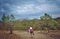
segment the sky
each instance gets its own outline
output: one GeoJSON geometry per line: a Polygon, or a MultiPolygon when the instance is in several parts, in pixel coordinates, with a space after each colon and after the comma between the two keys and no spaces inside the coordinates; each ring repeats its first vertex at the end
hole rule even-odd
{"type": "Polygon", "coordinates": [[[16,19],[41,19],[39,18],[45,14],[43,13],[46,13],[52,16],[53,18],[60,17],[60,0],[0,0],[0,20],[2,16],[4,13],[7,15],[13,14],[14,15],[16,19]]]}

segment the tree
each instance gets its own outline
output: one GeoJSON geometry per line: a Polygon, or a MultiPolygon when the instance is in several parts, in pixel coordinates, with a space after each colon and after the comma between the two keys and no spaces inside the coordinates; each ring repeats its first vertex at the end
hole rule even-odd
{"type": "Polygon", "coordinates": [[[51,16],[46,13],[45,12],[44,16],[39,17],[42,19],[40,20],[51,20],[53,18],[51,16]]]}
{"type": "Polygon", "coordinates": [[[3,29],[5,29],[5,24],[7,21],[7,17],[4,13],[2,17],[2,19],[1,17],[3,24],[3,29]]]}
{"type": "Polygon", "coordinates": [[[10,16],[7,16],[8,21],[10,25],[10,34],[12,34],[14,25],[15,23],[15,19],[14,15],[11,14],[10,16]]]}
{"type": "Polygon", "coordinates": [[[15,19],[14,15],[11,14],[10,16],[8,15],[3,14],[2,18],[3,26],[6,27],[5,25],[5,23],[9,25],[7,27],[10,27],[10,34],[12,34],[12,32],[15,22],[14,24],[15,19]]]}
{"type": "Polygon", "coordinates": [[[41,28],[44,29],[46,28],[48,31],[49,33],[50,24],[49,24],[52,19],[52,17],[46,13],[45,12],[44,16],[40,17],[41,19],[41,26],[42,24],[41,28]]]}

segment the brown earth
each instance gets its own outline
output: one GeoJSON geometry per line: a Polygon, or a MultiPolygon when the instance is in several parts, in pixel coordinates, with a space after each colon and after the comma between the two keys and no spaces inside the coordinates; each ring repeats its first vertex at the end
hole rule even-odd
{"type": "Polygon", "coordinates": [[[10,34],[5,31],[0,31],[0,39],[21,39],[20,36],[19,36],[15,34],[10,34]]]}
{"type": "Polygon", "coordinates": [[[31,38],[29,33],[25,31],[13,31],[13,34],[9,34],[9,32],[1,31],[0,32],[0,39],[60,39],[60,32],[52,32],[46,33],[42,32],[42,33],[39,31],[35,31],[34,34],[33,38],[31,38]]]}

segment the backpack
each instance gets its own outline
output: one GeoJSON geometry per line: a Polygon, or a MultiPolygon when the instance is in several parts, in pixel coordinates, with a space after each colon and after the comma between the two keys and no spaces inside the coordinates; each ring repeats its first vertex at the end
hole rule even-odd
{"type": "Polygon", "coordinates": [[[33,33],[33,29],[30,29],[30,33],[33,33]]]}

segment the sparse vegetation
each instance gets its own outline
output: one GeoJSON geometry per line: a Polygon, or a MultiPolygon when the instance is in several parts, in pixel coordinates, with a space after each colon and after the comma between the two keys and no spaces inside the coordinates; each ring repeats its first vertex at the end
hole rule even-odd
{"type": "Polygon", "coordinates": [[[20,20],[17,20],[15,19],[14,15],[5,15],[4,13],[1,19],[1,21],[0,21],[0,30],[2,31],[0,32],[1,35],[0,38],[3,39],[5,38],[5,39],[10,39],[11,38],[11,39],[27,39],[28,38],[30,39],[28,36],[25,31],[31,26],[32,26],[34,30],[37,30],[35,32],[36,35],[35,35],[35,39],[40,39],[40,36],[42,36],[42,38],[41,39],[44,39],[47,38],[46,35],[49,37],[49,39],[52,39],[55,38],[55,39],[59,39],[59,37],[56,38],[54,36],[58,36],[58,34],[59,34],[60,37],[60,34],[59,33],[57,34],[56,32],[57,32],[57,31],[60,32],[60,31],[57,30],[60,30],[60,19],[57,18],[53,18],[49,15],[47,13],[44,14],[45,15],[40,17],[40,19],[27,20],[26,19],[21,21],[20,20]],[[7,32],[10,31],[10,34],[9,33],[5,33],[4,31],[7,31],[7,32]],[[14,30],[19,30],[19,31],[14,32],[14,30]],[[20,32],[20,30],[24,31],[24,32],[20,32]],[[50,38],[50,37],[53,37],[53,38],[50,38]],[[39,31],[38,33],[37,31],[39,31]],[[49,32],[47,33],[47,31],[49,32]],[[3,32],[2,34],[1,32],[3,32]],[[24,35],[26,35],[25,37],[24,35]],[[21,38],[20,38],[21,35],[21,38]],[[3,31],[3,30],[5,30],[3,31]],[[55,31],[56,30],[56,32],[55,31]],[[16,33],[16,32],[18,32],[16,33]],[[12,33],[14,33],[12,34],[12,33]],[[21,34],[21,33],[23,33],[21,34]],[[54,33],[56,33],[54,34],[54,33]],[[17,34],[15,35],[15,34],[17,34]],[[4,37],[4,36],[6,36],[4,37]],[[10,36],[8,37],[8,36],[10,36]],[[11,36],[13,36],[11,37],[11,36]],[[8,31],[7,30],[8,30],[8,31]],[[52,31],[53,31],[53,32],[52,31]],[[19,34],[20,33],[20,34],[19,34]],[[23,36],[24,36],[24,37],[23,36]],[[49,37],[50,36],[50,37],[49,37]],[[16,38],[15,38],[16,37],[16,38]]]}
{"type": "MultiPolygon", "coordinates": [[[[27,30],[31,25],[34,29],[35,30],[40,30],[41,27],[41,30],[46,30],[44,29],[51,30],[60,30],[60,22],[59,21],[60,19],[55,19],[51,17],[51,16],[46,13],[45,12],[44,16],[41,16],[40,19],[27,20],[26,19],[21,21],[19,20],[15,20],[15,17],[12,15],[8,16],[10,15],[6,16],[5,14],[3,14],[1,23],[2,21],[3,25],[2,27],[4,28],[2,29],[10,27],[12,29],[11,27],[13,27],[14,30],[27,30]]],[[[1,27],[1,26],[0,25],[0,27],[1,27]]]]}

